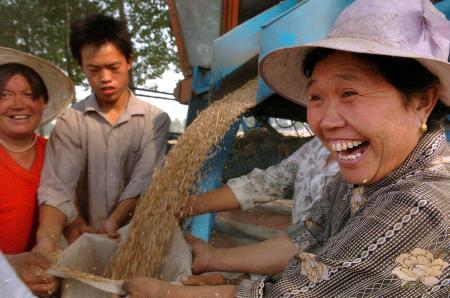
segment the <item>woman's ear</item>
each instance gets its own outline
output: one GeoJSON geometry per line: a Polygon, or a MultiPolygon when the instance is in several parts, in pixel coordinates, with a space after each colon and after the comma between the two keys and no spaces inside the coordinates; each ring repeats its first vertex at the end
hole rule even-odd
{"type": "Polygon", "coordinates": [[[412,107],[420,118],[420,120],[426,123],[428,118],[436,104],[438,100],[438,86],[433,86],[424,92],[419,95],[412,97],[411,107],[412,107]]]}

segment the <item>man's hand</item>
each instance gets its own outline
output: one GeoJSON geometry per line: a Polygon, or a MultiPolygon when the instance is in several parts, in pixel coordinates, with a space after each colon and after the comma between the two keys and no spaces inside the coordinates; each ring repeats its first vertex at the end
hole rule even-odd
{"type": "Polygon", "coordinates": [[[210,262],[213,257],[217,251],[217,248],[213,247],[214,246],[209,245],[202,240],[196,237],[191,234],[186,234],[185,237],[186,241],[192,246],[193,261],[191,267],[193,273],[197,274],[210,271],[210,262]]]}
{"type": "Polygon", "coordinates": [[[97,230],[93,227],[86,224],[83,218],[79,215],[74,222],[67,226],[64,230],[64,234],[69,244],[73,243],[74,241],[84,233],[97,233],[97,230]]]}
{"type": "Polygon", "coordinates": [[[44,272],[52,266],[52,262],[43,255],[36,252],[29,252],[15,255],[6,256],[9,262],[19,276],[35,295],[44,297],[49,296],[57,290],[59,284],[58,280],[44,272]]]}
{"type": "Polygon", "coordinates": [[[106,219],[102,226],[100,230],[100,233],[105,234],[107,234],[108,237],[113,238],[117,238],[119,237],[119,233],[117,231],[120,227],[119,223],[110,216],[110,217],[106,219]]]}
{"type": "Polygon", "coordinates": [[[131,218],[136,206],[138,199],[136,198],[127,198],[129,199],[122,200],[113,211],[103,224],[100,230],[100,233],[104,233],[108,235],[108,237],[112,238],[116,238],[120,235],[117,232],[118,229],[127,222],[131,218]]]}

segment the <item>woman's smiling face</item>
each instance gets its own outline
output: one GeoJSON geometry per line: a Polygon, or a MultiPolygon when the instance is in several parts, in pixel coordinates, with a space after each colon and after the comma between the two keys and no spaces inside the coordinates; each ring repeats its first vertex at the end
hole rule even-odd
{"type": "Polygon", "coordinates": [[[406,105],[404,95],[384,79],[374,66],[350,53],[342,52],[334,52],[316,64],[309,81],[307,90],[308,98],[308,122],[313,131],[335,156],[339,164],[342,175],[349,183],[360,184],[366,183],[370,184],[380,180],[400,165],[412,151],[417,144],[420,137],[419,127],[422,119],[414,107],[419,101],[418,97],[411,99],[406,105]]]}
{"type": "Polygon", "coordinates": [[[3,140],[8,139],[12,139],[26,137],[31,137],[35,129],[39,128],[45,106],[44,98],[40,97],[34,100],[31,86],[27,79],[21,74],[14,74],[6,83],[0,96],[0,136],[3,140]]]}

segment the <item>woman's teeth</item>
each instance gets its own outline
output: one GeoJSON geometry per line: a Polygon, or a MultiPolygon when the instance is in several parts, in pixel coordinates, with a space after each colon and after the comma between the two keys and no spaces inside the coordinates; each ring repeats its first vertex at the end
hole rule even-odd
{"type": "Polygon", "coordinates": [[[345,156],[339,156],[339,159],[344,160],[355,160],[361,156],[362,154],[358,152],[356,154],[352,154],[345,156]]]}
{"type": "Polygon", "coordinates": [[[332,150],[334,151],[341,152],[339,151],[350,149],[358,146],[364,142],[360,141],[345,141],[347,142],[335,143],[331,144],[332,150]]]}
{"type": "Polygon", "coordinates": [[[13,115],[15,116],[11,116],[9,117],[15,120],[21,120],[29,118],[31,116],[25,115],[13,115]]]}
{"type": "Polygon", "coordinates": [[[355,160],[362,156],[364,150],[363,148],[359,149],[355,149],[358,147],[365,142],[363,141],[339,141],[341,142],[336,142],[331,144],[331,147],[333,151],[338,152],[338,156],[339,160],[349,161],[350,160],[355,160]],[[346,151],[350,149],[353,149],[350,151],[346,151]]]}

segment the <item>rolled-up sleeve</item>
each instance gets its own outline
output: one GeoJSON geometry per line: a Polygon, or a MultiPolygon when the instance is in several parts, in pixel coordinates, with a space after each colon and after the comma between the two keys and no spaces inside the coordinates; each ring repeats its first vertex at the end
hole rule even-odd
{"type": "Polygon", "coordinates": [[[40,185],[38,191],[38,199],[39,205],[45,204],[56,208],[66,216],[66,223],[69,224],[75,219],[78,213],[73,201],[76,185],[79,179],[85,160],[85,155],[82,151],[79,124],[79,120],[77,116],[77,111],[70,109],[58,120],[55,127],[52,132],[47,144],[44,164],[41,176],[40,185]]]}
{"type": "Polygon", "coordinates": [[[254,207],[256,203],[265,203],[279,199],[283,199],[292,197],[294,189],[294,184],[298,168],[298,163],[296,160],[303,151],[299,150],[278,164],[270,167],[265,170],[255,169],[248,174],[240,177],[228,180],[227,184],[235,196],[242,209],[249,209],[254,207]]]}
{"type": "Polygon", "coordinates": [[[167,136],[170,125],[170,119],[167,113],[161,113],[152,119],[150,114],[146,116],[153,120],[149,122],[152,126],[146,129],[145,128],[144,142],[142,154],[132,172],[130,180],[121,194],[118,201],[119,202],[127,199],[136,197],[143,193],[151,182],[155,169],[161,166],[164,160],[167,149],[167,136]]]}

